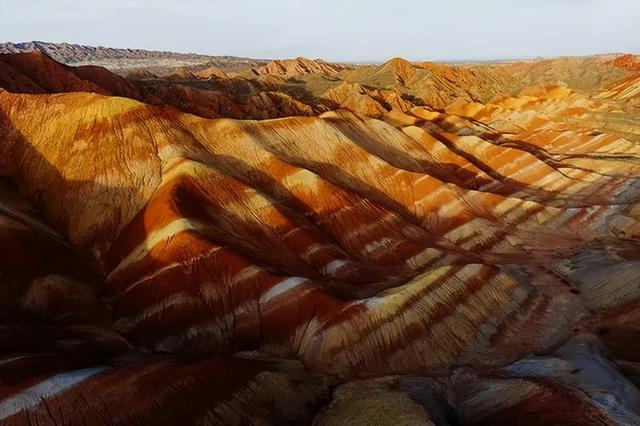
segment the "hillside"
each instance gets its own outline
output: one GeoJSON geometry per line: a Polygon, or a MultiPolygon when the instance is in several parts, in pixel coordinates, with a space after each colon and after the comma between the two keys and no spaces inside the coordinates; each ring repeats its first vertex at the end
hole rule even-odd
{"type": "Polygon", "coordinates": [[[640,314],[640,134],[639,75],[628,59],[600,57],[458,67],[394,59],[382,65],[338,69],[324,62],[286,62],[232,75],[214,68],[199,74],[187,68],[168,79],[145,73],[139,78],[122,78],[103,68],[63,66],[42,53],[0,55],[0,230],[5,240],[1,262],[0,424],[318,424],[367,424],[378,421],[447,425],[638,424],[640,420],[640,314]]]}
{"type": "Polygon", "coordinates": [[[253,59],[229,56],[210,56],[191,53],[181,53],[162,51],[153,51],[138,49],[130,49],[88,46],[64,43],[53,43],[38,41],[19,43],[0,43],[0,54],[40,52],[63,64],[72,65],[94,65],[106,67],[113,71],[123,74],[140,69],[149,69],[156,72],[169,73],[171,69],[187,66],[199,68],[214,66],[227,70],[239,70],[261,65],[266,62],[253,59]]]}

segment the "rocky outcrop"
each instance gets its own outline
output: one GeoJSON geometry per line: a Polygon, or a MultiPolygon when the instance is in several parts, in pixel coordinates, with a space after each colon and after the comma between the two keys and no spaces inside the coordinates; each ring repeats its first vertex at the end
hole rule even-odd
{"type": "MultiPolygon", "coordinates": [[[[153,67],[129,73],[129,78],[125,79],[103,68],[92,66],[72,68],[57,63],[40,52],[20,55],[0,55],[0,87],[19,93],[53,93],[82,91],[126,97],[158,105],[168,105],[182,111],[208,118],[264,119],[297,116],[317,115],[328,110],[343,108],[374,118],[380,118],[394,111],[407,112],[413,108],[425,106],[436,110],[469,108],[473,105],[494,103],[501,98],[528,95],[532,88],[543,91],[560,86],[589,96],[582,101],[589,103],[592,97],[625,102],[635,108],[638,76],[633,69],[613,65],[611,58],[571,58],[496,65],[454,66],[429,63],[413,64],[397,57],[380,66],[351,67],[303,59],[275,61],[262,68],[254,68],[252,72],[228,72],[216,65],[202,69],[186,65],[172,68],[170,72],[156,72],[153,67]]],[[[626,63],[633,60],[620,56],[626,63]]]]}
{"type": "Polygon", "coordinates": [[[24,318],[31,318],[52,323],[72,324],[77,323],[107,325],[110,321],[110,310],[99,299],[101,278],[97,266],[87,254],[69,245],[59,233],[42,222],[31,205],[16,193],[9,182],[2,180],[0,184],[0,254],[4,260],[0,265],[0,280],[2,287],[0,294],[0,321],[13,321],[24,318]]]}
{"type": "Polygon", "coordinates": [[[340,64],[331,64],[319,59],[311,60],[300,57],[297,58],[288,60],[276,60],[268,62],[266,65],[252,69],[253,73],[258,76],[265,75],[274,75],[286,77],[291,77],[309,75],[318,75],[333,76],[352,67],[340,64]]]}
{"type": "Polygon", "coordinates": [[[223,79],[231,76],[227,73],[226,73],[219,68],[214,66],[198,71],[194,74],[199,78],[207,79],[212,78],[218,78],[223,79]]]}
{"type": "Polygon", "coordinates": [[[92,92],[107,95],[127,97],[135,99],[140,98],[140,94],[136,87],[125,79],[112,73],[104,68],[93,66],[71,67],[60,64],[44,54],[37,52],[25,54],[10,54],[0,55],[0,87],[16,93],[53,93],[76,92],[92,92]]]}
{"type": "Polygon", "coordinates": [[[67,43],[53,43],[38,41],[21,43],[0,43],[0,54],[35,53],[40,53],[50,57],[58,62],[69,65],[89,65],[102,66],[125,75],[130,72],[143,69],[149,69],[169,75],[177,68],[186,67],[193,67],[199,69],[214,66],[230,70],[248,69],[264,65],[267,61],[229,56],[210,56],[191,53],[182,53],[136,49],[129,49],[87,46],[67,43]]]}
{"type": "Polygon", "coordinates": [[[329,397],[328,379],[303,369],[298,362],[257,357],[249,354],[231,357],[216,356],[203,359],[183,359],[167,355],[146,355],[135,351],[120,337],[111,332],[91,328],[24,326],[0,326],[3,351],[21,353],[17,357],[0,354],[0,425],[41,424],[143,425],[204,424],[210,425],[277,424],[309,424],[319,406],[329,397]]]}
{"type": "Polygon", "coordinates": [[[199,79],[210,79],[219,70],[212,68],[195,73],[183,67],[170,76],[162,79],[150,73],[135,73],[128,80],[100,67],[92,66],[69,67],[56,62],[44,54],[35,52],[27,54],[0,55],[0,87],[15,93],[53,93],[88,92],[121,97],[144,101],[155,105],[170,106],[182,111],[208,118],[228,117],[242,119],[263,119],[302,115],[314,115],[325,109],[308,105],[285,93],[266,90],[261,83],[239,78],[232,78],[225,74],[217,74],[216,81],[210,83],[198,82],[199,79]]]}
{"type": "Polygon", "coordinates": [[[634,55],[628,54],[618,56],[609,62],[613,66],[627,69],[635,71],[640,71],[640,57],[634,55]]]}

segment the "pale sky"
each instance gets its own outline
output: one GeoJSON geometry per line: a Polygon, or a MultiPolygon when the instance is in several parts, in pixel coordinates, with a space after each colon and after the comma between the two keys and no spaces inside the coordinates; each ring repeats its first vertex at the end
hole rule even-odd
{"type": "Polygon", "coordinates": [[[268,58],[281,58],[301,56],[339,61],[378,61],[398,56],[413,60],[493,59],[623,52],[640,54],[640,0],[289,0],[4,0],[0,0],[0,40],[17,42],[37,40],[95,45],[268,58]]]}

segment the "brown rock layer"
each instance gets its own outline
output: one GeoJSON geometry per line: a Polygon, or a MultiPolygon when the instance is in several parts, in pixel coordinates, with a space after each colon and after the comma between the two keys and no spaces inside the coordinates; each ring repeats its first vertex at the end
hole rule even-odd
{"type": "Polygon", "coordinates": [[[125,80],[99,68],[69,68],[37,54],[0,57],[0,80],[11,92],[0,91],[0,175],[8,182],[0,187],[0,232],[3,237],[0,304],[0,424],[176,424],[261,424],[365,422],[383,406],[379,419],[399,424],[634,424],[640,416],[640,392],[617,368],[635,378],[640,262],[637,252],[640,229],[640,156],[636,80],[633,71],[606,64],[611,58],[574,59],[465,68],[393,60],[381,66],[336,71],[293,68],[261,79],[244,76],[193,76],[189,70],[173,79],[125,80]],[[577,65],[619,70],[604,75],[605,88],[582,79],[577,65]],[[530,76],[526,90],[504,91],[525,74],[530,76]],[[201,118],[221,116],[281,118],[263,121],[201,118]],[[549,85],[563,67],[569,78],[549,85]],[[330,385],[339,385],[325,409],[330,385]],[[417,377],[379,378],[404,373],[417,377]],[[543,78],[527,74],[547,70],[543,78]]]}

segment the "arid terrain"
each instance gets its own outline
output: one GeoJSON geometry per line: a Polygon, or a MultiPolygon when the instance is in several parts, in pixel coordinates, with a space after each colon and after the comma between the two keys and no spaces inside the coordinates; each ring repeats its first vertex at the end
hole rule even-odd
{"type": "Polygon", "coordinates": [[[214,66],[227,70],[235,70],[263,66],[267,61],[246,58],[227,56],[209,56],[196,54],[153,51],[134,49],[124,49],[104,47],[95,47],[64,43],[52,43],[37,41],[25,43],[0,43],[0,54],[25,53],[43,53],[58,62],[68,65],[80,66],[85,65],[95,65],[105,67],[116,73],[126,75],[140,70],[152,71],[161,75],[180,67],[189,67],[193,69],[203,69],[214,66]]]}
{"type": "Polygon", "coordinates": [[[258,425],[281,424],[349,425],[640,425],[640,57],[622,54],[459,65],[393,59],[378,65],[338,64],[302,58],[268,61],[35,43],[0,46],[0,98],[0,425],[258,425]]]}

